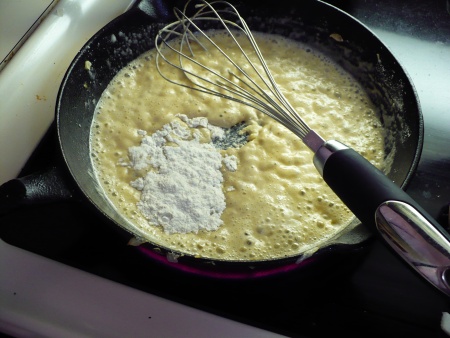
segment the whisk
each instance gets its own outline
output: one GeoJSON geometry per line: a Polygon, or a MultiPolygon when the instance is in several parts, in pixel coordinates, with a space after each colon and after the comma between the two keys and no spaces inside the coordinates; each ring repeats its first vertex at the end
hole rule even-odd
{"type": "Polygon", "coordinates": [[[196,1],[188,1],[182,10],[174,9],[177,20],[161,29],[157,35],[155,42],[157,51],[156,64],[161,75],[170,82],[202,92],[245,104],[269,116],[279,122],[299,137],[314,153],[313,160],[315,166],[325,181],[363,224],[377,229],[381,235],[401,257],[441,291],[450,296],[450,288],[447,280],[450,263],[450,235],[407,194],[362,156],[339,141],[333,140],[326,141],[315,131],[310,128],[287,100],[276,83],[249,28],[234,6],[226,1],[207,2],[203,0],[196,1]],[[195,57],[194,46],[202,49],[217,48],[230,67],[227,75],[200,63],[195,57]],[[227,35],[243,56],[246,64],[239,64],[214,41],[218,29],[227,35]],[[159,62],[165,62],[182,71],[189,80],[188,84],[173,78],[162,70],[159,62]],[[247,42],[245,46],[237,41],[236,35],[243,35],[247,42]],[[194,15],[187,15],[190,5],[194,5],[194,15]]]}

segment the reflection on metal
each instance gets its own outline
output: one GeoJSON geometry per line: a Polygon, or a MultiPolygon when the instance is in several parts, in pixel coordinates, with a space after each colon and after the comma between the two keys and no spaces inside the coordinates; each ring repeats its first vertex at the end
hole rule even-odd
{"type": "Polygon", "coordinates": [[[432,226],[420,212],[407,203],[396,201],[387,201],[380,205],[375,215],[377,227],[383,237],[386,241],[401,257],[430,282],[445,294],[450,295],[450,290],[448,278],[450,273],[450,242],[448,236],[445,232],[432,226]]]}

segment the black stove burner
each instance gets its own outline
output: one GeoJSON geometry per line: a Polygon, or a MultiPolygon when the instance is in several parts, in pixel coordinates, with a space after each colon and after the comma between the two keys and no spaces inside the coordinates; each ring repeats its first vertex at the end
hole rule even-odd
{"type": "MultiPolygon", "coordinates": [[[[0,216],[0,237],[6,242],[32,252],[129,286],[239,321],[293,337],[327,337],[331,336],[360,337],[446,337],[439,325],[443,312],[450,312],[449,299],[431,286],[408,267],[380,241],[373,241],[351,253],[338,253],[303,270],[295,270],[280,275],[257,279],[225,280],[198,276],[178,271],[150,259],[130,245],[101,217],[83,202],[67,201],[53,204],[22,207],[0,216]]],[[[425,4],[418,1],[381,2],[377,1],[332,1],[363,21],[381,26],[385,23],[395,31],[404,30],[403,34],[413,34],[413,27],[419,27],[418,38],[450,43],[450,16],[446,13],[444,1],[429,1],[425,4]],[[418,5],[422,10],[414,12],[418,5]],[[386,10],[379,9],[386,5],[386,10]]],[[[427,129],[427,124],[440,118],[438,112],[430,112],[424,107],[426,138],[421,164],[407,191],[432,215],[437,218],[444,227],[448,227],[448,204],[450,200],[450,125],[444,126],[446,133],[433,127],[427,129]]],[[[59,161],[55,130],[53,125],[22,171],[23,175],[42,169],[44,164],[52,164],[59,161]]]]}

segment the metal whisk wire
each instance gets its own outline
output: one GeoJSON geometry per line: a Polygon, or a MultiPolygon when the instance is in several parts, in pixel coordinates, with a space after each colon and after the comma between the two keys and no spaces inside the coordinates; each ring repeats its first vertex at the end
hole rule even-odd
{"type": "Polygon", "coordinates": [[[303,140],[311,130],[284,96],[273,77],[265,60],[249,28],[234,6],[225,1],[208,2],[202,0],[194,6],[197,10],[190,16],[186,15],[191,1],[187,2],[183,10],[177,9],[173,10],[178,20],[161,29],[155,40],[155,45],[157,50],[156,61],[157,68],[162,77],[175,84],[202,92],[238,102],[251,107],[269,116],[282,124],[303,140]],[[205,52],[209,49],[199,40],[202,36],[212,47],[217,49],[227,62],[235,68],[236,72],[228,70],[228,74],[235,82],[216,71],[198,62],[193,51],[192,44],[196,42],[205,52]],[[218,29],[206,31],[199,27],[202,23],[215,23],[231,37],[232,41],[244,57],[246,64],[261,81],[262,85],[258,84],[248,72],[222,49],[217,45],[212,36],[218,29]],[[160,65],[161,59],[172,66],[182,71],[185,76],[189,81],[189,85],[173,79],[163,71],[160,65]],[[206,71],[213,76],[215,80],[201,76],[197,73],[188,69],[188,63],[206,71]],[[244,34],[251,46],[249,51],[245,50],[236,38],[235,34],[244,34]],[[263,71],[259,71],[249,55],[250,51],[254,53],[263,71]],[[169,56],[172,52],[178,56],[177,61],[172,61],[169,56]]]}

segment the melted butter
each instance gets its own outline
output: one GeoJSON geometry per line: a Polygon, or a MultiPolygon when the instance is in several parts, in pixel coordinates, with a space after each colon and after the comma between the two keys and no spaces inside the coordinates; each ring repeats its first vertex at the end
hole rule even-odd
{"type": "MultiPolygon", "coordinates": [[[[147,240],[180,252],[209,258],[231,260],[257,260],[278,258],[297,255],[325,242],[345,229],[354,217],[319,176],[312,162],[312,154],[294,134],[270,118],[242,104],[199,93],[167,82],[158,74],[155,64],[155,50],[142,55],[121,71],[105,90],[97,107],[91,131],[92,158],[98,179],[109,198],[119,211],[146,234],[147,240]],[[223,170],[224,182],[223,186],[227,206],[222,215],[223,225],[217,231],[194,234],[165,234],[161,227],[148,224],[136,207],[141,193],[130,186],[130,182],[144,174],[120,164],[128,160],[127,149],[140,144],[141,137],[136,130],[143,130],[151,134],[175,119],[177,114],[184,114],[191,118],[200,116],[207,117],[211,124],[228,128],[244,120],[250,141],[239,149],[231,148],[222,151],[223,155],[237,155],[239,165],[236,173],[223,170]]],[[[376,166],[382,168],[384,155],[383,133],[376,109],[362,89],[351,77],[321,55],[311,52],[295,42],[276,36],[257,34],[256,38],[269,67],[288,100],[309,125],[326,139],[338,139],[357,150],[376,166]]],[[[196,54],[201,63],[215,63],[213,67],[220,70],[221,64],[214,62],[214,50],[204,55],[196,54]]],[[[174,73],[181,80],[182,75],[174,73]]]]}

